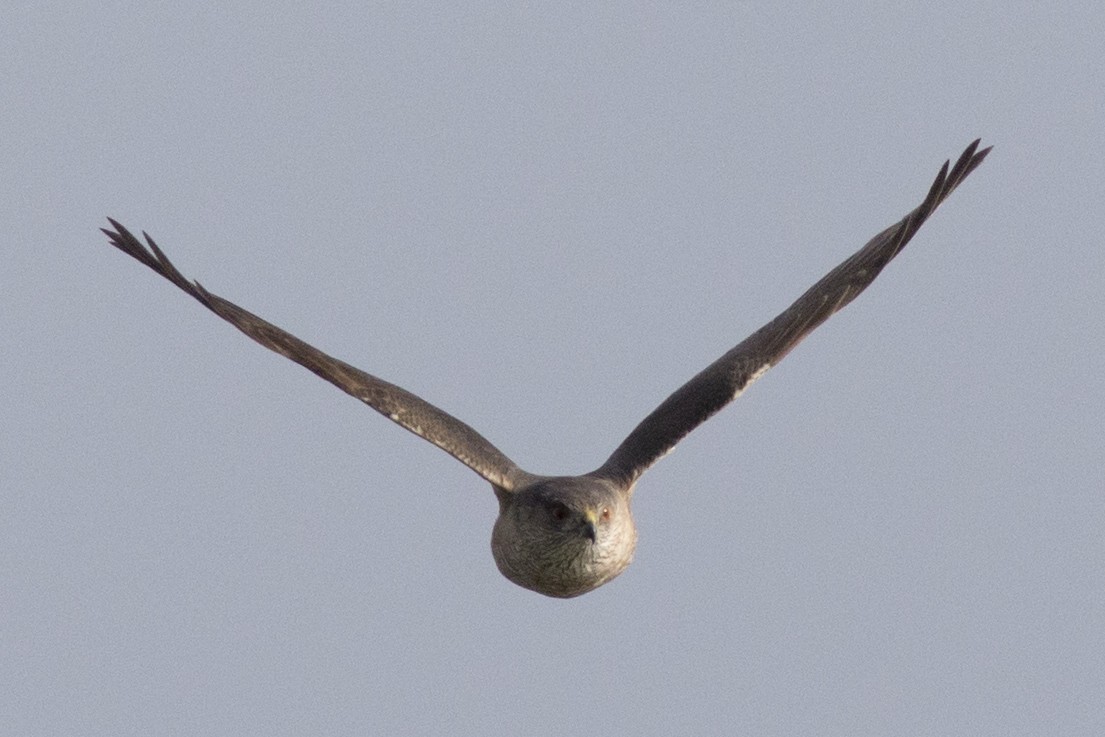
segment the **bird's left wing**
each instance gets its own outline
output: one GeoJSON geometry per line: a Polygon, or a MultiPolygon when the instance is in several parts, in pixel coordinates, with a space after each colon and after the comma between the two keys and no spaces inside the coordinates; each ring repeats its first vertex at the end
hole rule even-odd
{"type": "Polygon", "coordinates": [[[260,317],[208,291],[197,282],[186,280],[151,238],[143,232],[148,248],[118,222],[109,218],[114,230],[102,229],[114,246],[149,267],[261,345],[298,363],[363,402],[401,426],[441,448],[494,485],[508,493],[531,477],[493,445],[468,425],[411,393],[328,355],[260,317]]]}
{"type": "Polygon", "coordinates": [[[690,432],[738,396],[756,379],[786,356],[801,340],[870,285],[883,268],[901,251],[936,208],[985,158],[991,148],[979,150],[977,139],[963,153],[949,172],[949,162],[945,162],[923,202],[900,221],[878,234],[859,250],[827,274],[784,311],[678,389],[641,422],[593,475],[614,480],[629,489],[639,476],[690,432]]]}

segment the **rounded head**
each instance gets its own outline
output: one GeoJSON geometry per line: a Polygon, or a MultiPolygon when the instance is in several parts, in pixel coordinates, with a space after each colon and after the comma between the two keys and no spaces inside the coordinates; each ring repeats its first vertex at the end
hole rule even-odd
{"type": "Polygon", "coordinates": [[[628,566],[632,559],[637,536],[630,510],[629,495],[608,480],[580,476],[546,478],[511,493],[499,492],[500,510],[492,535],[492,551],[498,568],[506,578],[523,587],[552,597],[569,598],[588,592],[614,578],[628,566]]]}

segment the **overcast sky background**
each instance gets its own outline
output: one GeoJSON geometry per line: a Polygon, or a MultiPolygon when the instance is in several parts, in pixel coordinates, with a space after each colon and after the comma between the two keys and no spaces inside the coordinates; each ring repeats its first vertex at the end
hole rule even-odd
{"type": "Polygon", "coordinates": [[[1105,197],[1105,10],[1100,3],[737,3],[377,4],[68,2],[8,8],[0,32],[0,220],[5,231],[0,291],[0,721],[11,734],[426,734],[1099,735],[1105,732],[1105,251],[1100,231],[1105,197]],[[641,537],[635,563],[616,581],[575,601],[550,600],[506,582],[488,552],[496,505],[489,486],[466,468],[285,359],[262,349],[105,241],[105,215],[153,234],[185,274],[339,357],[411,390],[467,421],[531,472],[588,472],[669,392],[782,309],[818,277],[921,201],[941,164],[979,136],[995,150],[868,291],[642,479],[634,503],[641,537]]]}

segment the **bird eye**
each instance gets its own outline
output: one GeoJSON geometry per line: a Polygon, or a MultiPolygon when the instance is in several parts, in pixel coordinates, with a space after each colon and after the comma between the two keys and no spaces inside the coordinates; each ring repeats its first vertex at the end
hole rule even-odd
{"type": "Polygon", "coordinates": [[[551,513],[554,519],[558,521],[562,521],[568,518],[569,514],[568,508],[562,504],[555,504],[552,508],[551,513]]]}
{"type": "Polygon", "coordinates": [[[608,522],[611,516],[611,512],[609,507],[604,507],[601,512],[601,519],[608,522]]]}

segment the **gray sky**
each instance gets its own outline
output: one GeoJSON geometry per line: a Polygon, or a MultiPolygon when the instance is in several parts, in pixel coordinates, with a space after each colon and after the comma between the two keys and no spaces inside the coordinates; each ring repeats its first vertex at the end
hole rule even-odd
{"type": "Polygon", "coordinates": [[[642,9],[639,4],[368,4],[230,3],[218,10],[171,4],[74,2],[9,9],[0,28],[3,267],[0,271],[0,415],[0,720],[12,734],[830,734],[1101,734],[1105,729],[1105,462],[1100,448],[1105,407],[1105,253],[1100,236],[1105,177],[1105,13],[1100,4],[687,3],[680,9],[642,9]],[[635,564],[615,582],[579,599],[558,602],[515,587],[497,573],[488,548],[496,506],[489,486],[470,471],[285,359],[263,350],[107,243],[97,230],[108,214],[154,235],[185,274],[355,365],[411,389],[470,423],[527,469],[544,474],[592,470],[665,395],[784,307],[837,262],[921,201],[941,163],[978,136],[996,149],[870,289],[642,479],[634,502],[641,537],[635,564]]]}

